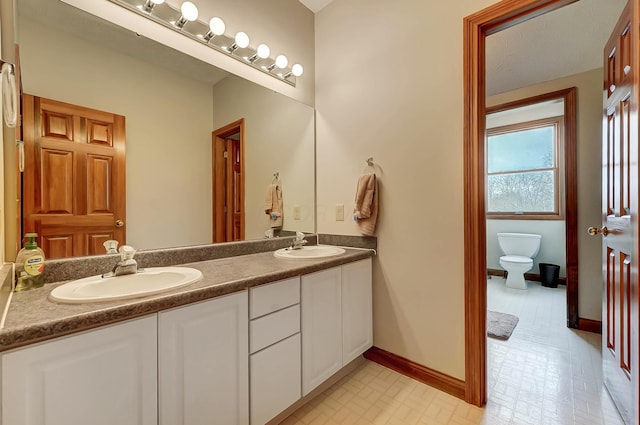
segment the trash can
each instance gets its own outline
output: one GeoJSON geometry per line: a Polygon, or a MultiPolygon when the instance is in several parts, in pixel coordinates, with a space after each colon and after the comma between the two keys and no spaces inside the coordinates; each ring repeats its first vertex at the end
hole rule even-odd
{"type": "Polygon", "coordinates": [[[542,286],[546,287],[557,288],[559,276],[560,266],[554,264],[544,263],[540,263],[539,266],[540,271],[540,275],[542,286]]]}

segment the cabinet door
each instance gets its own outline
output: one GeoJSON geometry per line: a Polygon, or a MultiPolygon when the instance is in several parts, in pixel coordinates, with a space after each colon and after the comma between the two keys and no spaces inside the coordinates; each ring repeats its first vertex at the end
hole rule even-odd
{"type": "Polygon", "coordinates": [[[248,424],[248,310],[247,291],[164,312],[158,313],[158,340],[160,425],[248,424]]]}
{"type": "Polygon", "coordinates": [[[342,332],[341,309],[341,268],[337,267],[308,275],[302,276],[301,316],[302,324],[303,397],[342,367],[342,332]]]}
{"type": "Polygon", "coordinates": [[[251,378],[251,425],[263,425],[298,400],[301,395],[301,343],[300,334],[298,333],[290,337],[252,355],[250,359],[251,378]]]}
{"type": "Polygon", "coordinates": [[[157,425],[157,320],[155,315],[130,321],[8,352],[2,355],[2,423],[26,425],[157,425]]]}
{"type": "Polygon", "coordinates": [[[343,365],[347,364],[371,347],[373,343],[372,320],[372,275],[371,258],[342,266],[342,314],[343,336],[343,365]]]}

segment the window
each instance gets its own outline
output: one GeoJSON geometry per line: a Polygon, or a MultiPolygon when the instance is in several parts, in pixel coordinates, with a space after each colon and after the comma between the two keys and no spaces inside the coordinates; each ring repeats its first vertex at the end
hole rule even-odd
{"type": "Polygon", "coordinates": [[[562,150],[562,123],[563,117],[550,118],[494,128],[487,130],[487,215],[493,218],[534,218],[543,218],[556,219],[561,218],[560,192],[562,187],[559,154],[562,150]]]}

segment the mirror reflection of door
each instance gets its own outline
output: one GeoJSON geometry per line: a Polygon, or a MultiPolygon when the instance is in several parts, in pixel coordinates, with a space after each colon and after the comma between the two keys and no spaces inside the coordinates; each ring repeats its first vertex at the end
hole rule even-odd
{"type": "Polygon", "coordinates": [[[101,254],[106,253],[103,241],[114,239],[121,245],[126,243],[125,218],[125,117],[119,115],[25,94],[22,98],[23,118],[24,155],[22,232],[36,232],[39,236],[38,241],[48,259],[101,254]]]}
{"type": "Polygon", "coordinates": [[[244,192],[245,188],[244,157],[244,118],[212,132],[213,152],[213,232],[213,242],[224,242],[244,240],[245,236],[244,192]]]}

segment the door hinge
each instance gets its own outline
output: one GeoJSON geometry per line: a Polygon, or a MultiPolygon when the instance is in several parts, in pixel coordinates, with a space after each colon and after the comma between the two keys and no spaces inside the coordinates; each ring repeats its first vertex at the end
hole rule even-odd
{"type": "Polygon", "coordinates": [[[224,151],[223,157],[226,159],[228,158],[228,151],[224,151]]]}

